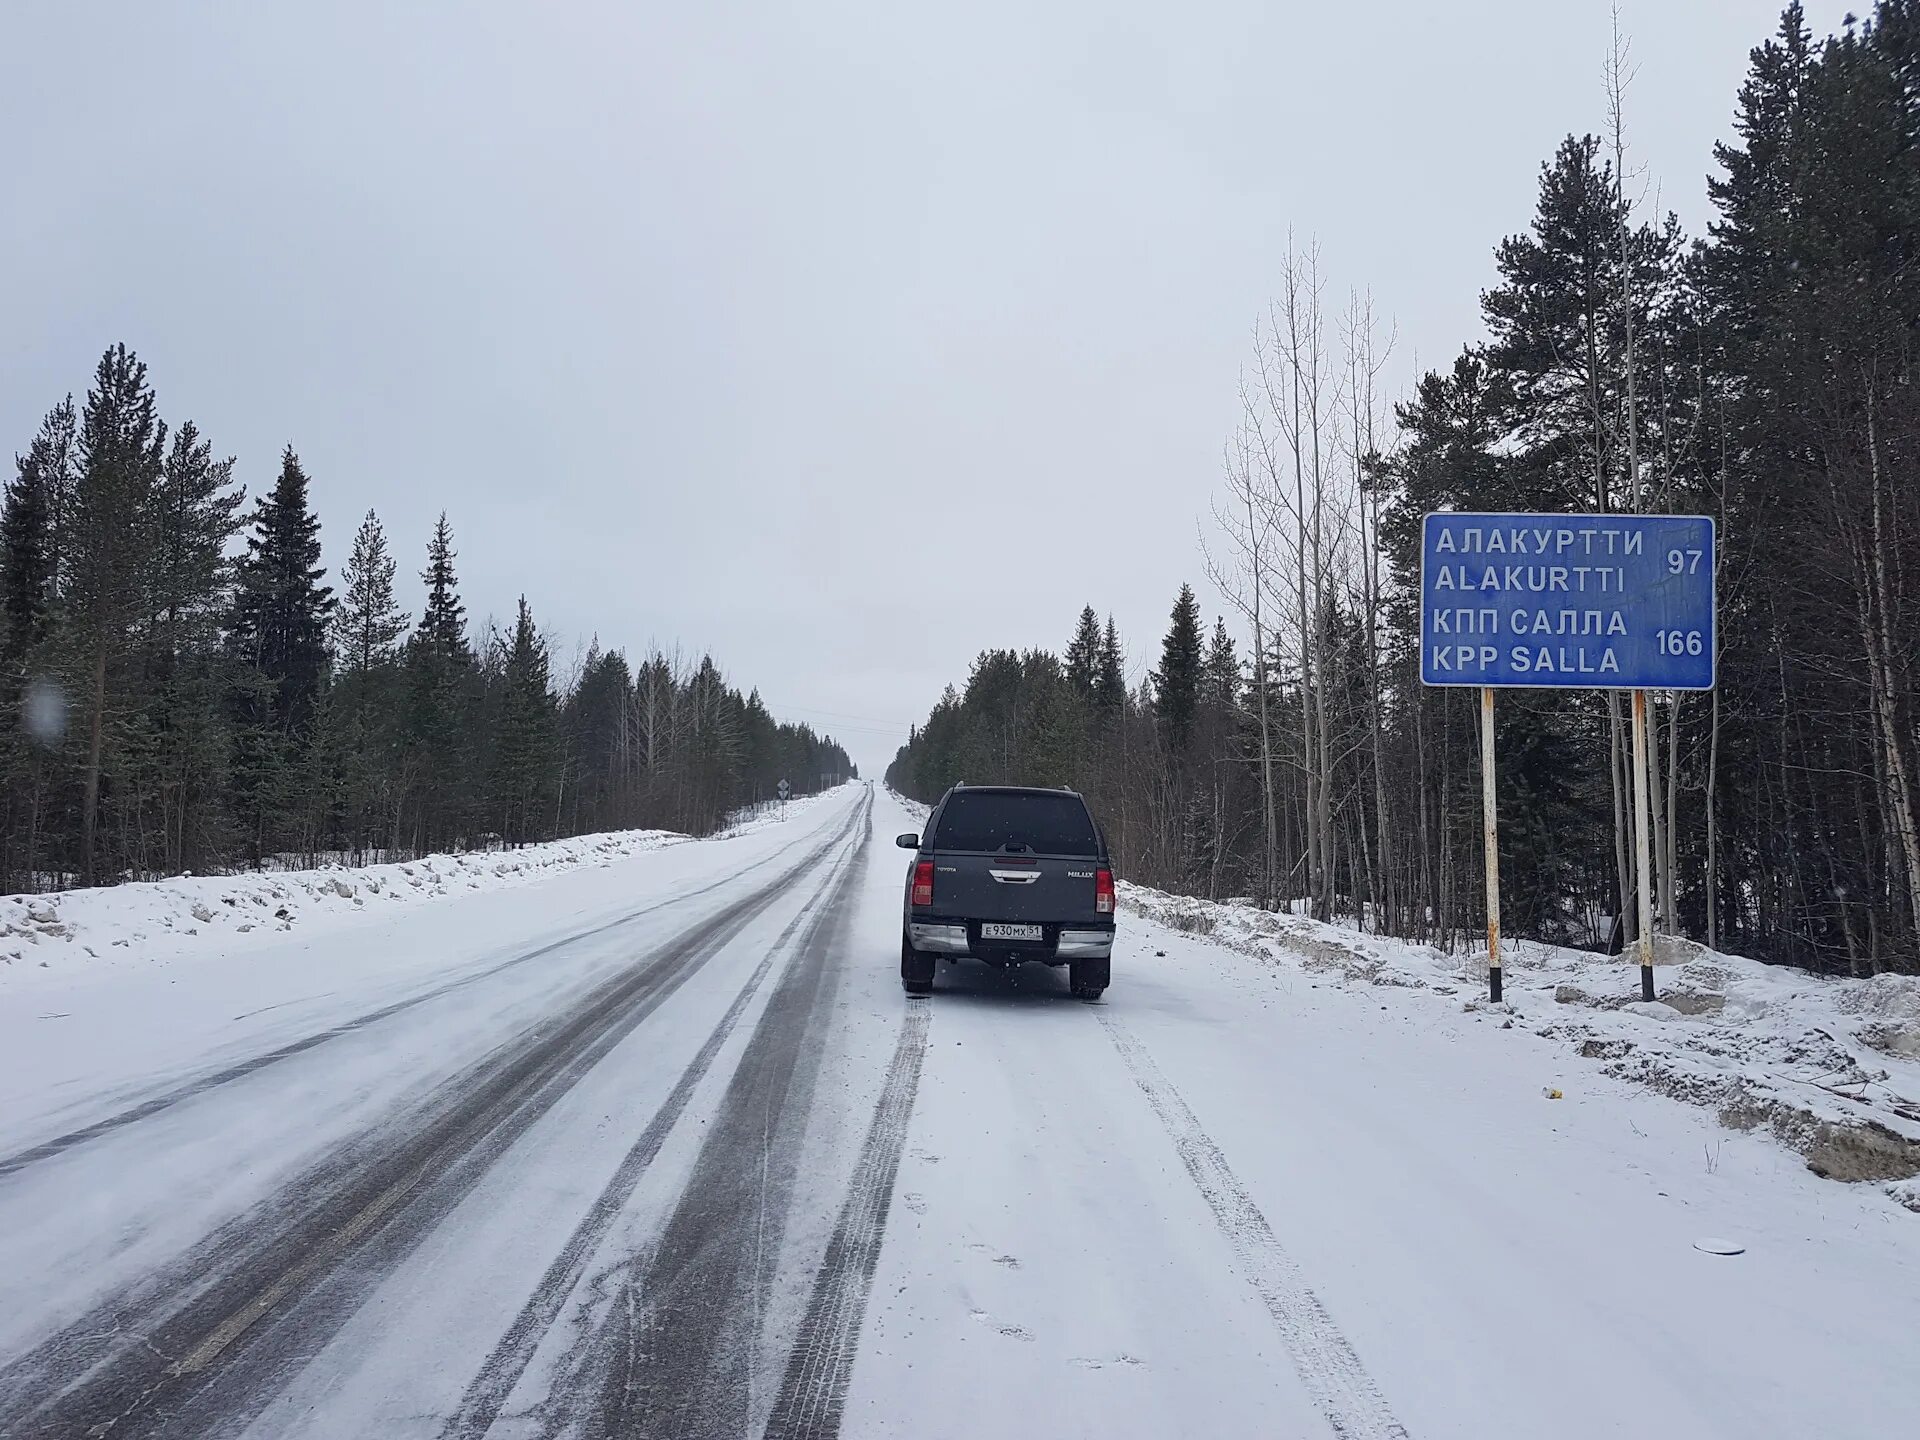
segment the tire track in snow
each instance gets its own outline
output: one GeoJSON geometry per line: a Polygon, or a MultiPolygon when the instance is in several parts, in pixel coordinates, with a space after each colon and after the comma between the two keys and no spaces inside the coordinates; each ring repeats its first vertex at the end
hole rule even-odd
{"type": "Polygon", "coordinates": [[[862,868],[868,837],[863,836],[839,891],[818,916],[767,1002],[696,1155],[678,1201],[657,1239],[597,1279],[589,1304],[600,1318],[560,1364],[543,1416],[548,1436],[576,1427],[584,1436],[742,1436],[751,1422],[753,1361],[772,1268],[783,1234],[840,967],[830,963],[848,949],[850,880],[862,868]]]}
{"type": "Polygon", "coordinates": [[[0,1179],[264,1069],[437,999],[549,955],[567,947],[617,929],[643,917],[713,892],[781,858],[785,851],[776,851],[720,878],[625,913],[355,1017],[167,1089],[94,1122],[0,1156],[0,1179]]]}
{"type": "Polygon", "coordinates": [[[844,1203],[811,1292],[764,1435],[767,1440],[810,1440],[837,1435],[923,1062],[932,1008],[927,998],[910,999],[892,1061],[844,1203]]]}
{"type": "Polygon", "coordinates": [[[441,1431],[443,1440],[479,1440],[494,1424],[537,1350],[585,1274],[588,1263],[626,1205],[703,1078],[777,960],[811,943],[824,906],[840,894],[858,852],[857,848],[841,861],[841,869],[788,927],[760,963],[679,1078],[666,1101],[646,1127],[547,1270],[539,1284],[467,1388],[456,1411],[441,1431]],[[806,936],[796,948],[793,938],[805,928],[806,936]]]}
{"type": "Polygon", "coordinates": [[[1361,1440],[1404,1440],[1408,1435],[1354,1350],[1220,1150],[1138,1040],[1107,1010],[1096,1012],[1132,1075],[1165,1128],[1192,1180],[1206,1201],[1233,1252],[1239,1270],[1263,1301],[1306,1389],[1336,1435],[1361,1440]]]}
{"type": "Polygon", "coordinates": [[[209,1435],[242,1429],[301,1361],[316,1353],[381,1281],[479,1181],[493,1162],[610,1051],[796,879],[828,856],[867,814],[863,803],[827,839],[774,879],[690,928],[441,1086],[399,1120],[349,1142],[182,1256],[107,1301],[0,1370],[0,1435],[209,1435]]]}

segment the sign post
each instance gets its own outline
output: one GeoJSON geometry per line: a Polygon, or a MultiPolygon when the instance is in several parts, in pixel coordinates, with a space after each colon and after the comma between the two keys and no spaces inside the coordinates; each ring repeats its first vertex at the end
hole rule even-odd
{"type": "Polygon", "coordinates": [[[1637,949],[1640,960],[1642,999],[1649,1002],[1655,998],[1652,950],[1652,880],[1649,861],[1649,836],[1650,824],[1647,756],[1646,691],[1637,688],[1632,695],[1632,743],[1634,758],[1634,842],[1638,880],[1637,949]]]}
{"type": "Polygon", "coordinates": [[[790,783],[783,777],[776,787],[779,800],[784,804],[789,799],[791,792],[790,783]]]}
{"type": "Polygon", "coordinates": [[[1704,516],[1433,513],[1424,516],[1421,585],[1420,658],[1422,683],[1431,686],[1478,686],[1482,691],[1482,769],[1487,875],[1490,996],[1500,999],[1499,902],[1491,692],[1497,688],[1593,688],[1633,691],[1635,852],[1638,871],[1637,942],[1644,998],[1653,998],[1646,720],[1646,690],[1711,690],[1715,682],[1715,525],[1704,516]]]}
{"type": "Polygon", "coordinates": [[[1489,997],[1494,1004],[1502,1001],[1503,981],[1500,954],[1500,899],[1494,759],[1494,690],[1484,685],[1481,689],[1481,764],[1483,784],[1483,832],[1486,876],[1489,997]]]}

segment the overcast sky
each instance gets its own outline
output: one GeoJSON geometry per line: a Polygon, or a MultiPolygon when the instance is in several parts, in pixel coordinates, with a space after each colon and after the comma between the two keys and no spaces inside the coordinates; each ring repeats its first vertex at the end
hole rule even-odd
{"type": "MultiPolygon", "coordinates": [[[[1203,587],[1195,529],[1215,486],[1253,315],[1275,291],[1289,227],[1320,240],[1332,292],[1365,285],[1399,328],[1397,385],[1474,337],[1493,244],[1529,221],[1539,164],[1566,132],[1602,128],[1605,0],[1383,0],[1371,6],[1240,3],[707,4],[65,3],[0,13],[0,129],[7,196],[0,236],[0,448],[22,450],[45,409],[86,384],[101,348],[122,339],[146,359],[168,420],[195,419],[258,492],[290,441],[308,466],[332,564],[370,506],[396,542],[409,606],[432,517],[450,513],[470,612],[507,617],[523,590],[566,660],[595,631],[606,646],[703,648],[780,714],[838,733],[871,774],[982,646],[1062,645],[1083,602],[1116,615],[1136,670],[1147,664],[1180,581],[1203,587]]],[[[1713,140],[1726,134],[1747,51],[1777,24],[1774,0],[1625,0],[1638,74],[1629,96],[1630,139],[1652,190],[1698,233],[1713,140]]],[[[1838,24],[1843,6],[1812,4],[1816,34],[1838,24]]]]}

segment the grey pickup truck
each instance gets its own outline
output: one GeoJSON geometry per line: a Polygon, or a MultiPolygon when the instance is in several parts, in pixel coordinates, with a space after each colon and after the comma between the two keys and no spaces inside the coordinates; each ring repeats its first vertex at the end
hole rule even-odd
{"type": "Polygon", "coordinates": [[[897,845],[917,852],[908,873],[904,900],[901,981],[909,995],[931,992],[938,959],[968,956],[1005,968],[1029,961],[1069,966],[1071,991],[1081,999],[1097,999],[1108,986],[1115,929],[1115,895],[1112,868],[1105,842],[1083,798],[1074,791],[1025,787],[956,785],[932,808],[925,834],[900,834],[897,845]]]}

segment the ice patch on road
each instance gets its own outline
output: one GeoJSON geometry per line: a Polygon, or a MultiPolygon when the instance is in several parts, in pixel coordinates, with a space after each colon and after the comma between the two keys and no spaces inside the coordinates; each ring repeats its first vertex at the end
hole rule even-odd
{"type": "MultiPolygon", "coordinates": [[[[1506,1001],[1498,1013],[1601,1064],[1607,1073],[1714,1110],[1723,1124],[1739,1130],[1765,1129],[1801,1154],[1815,1173],[1838,1180],[1879,1182],[1897,1202],[1920,1213],[1920,978],[1888,975],[1859,980],[1817,976],[1663,937],[1656,956],[1659,1000],[1640,1001],[1637,970],[1628,960],[1529,941],[1503,943],[1506,1001]]],[[[1203,937],[1247,957],[1334,980],[1423,992],[1429,1002],[1487,1011],[1485,950],[1457,953],[1241,904],[1175,896],[1122,881],[1118,893],[1123,909],[1182,933],[1203,937]]]]}

